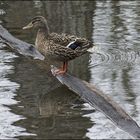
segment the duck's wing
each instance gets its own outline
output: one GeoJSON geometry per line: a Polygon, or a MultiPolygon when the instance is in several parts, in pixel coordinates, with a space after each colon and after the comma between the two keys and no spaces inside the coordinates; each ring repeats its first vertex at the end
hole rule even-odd
{"type": "Polygon", "coordinates": [[[71,35],[63,34],[51,33],[49,36],[49,38],[55,42],[56,43],[61,45],[66,46],[72,41],[73,41],[78,37],[71,35]]]}
{"type": "Polygon", "coordinates": [[[90,44],[92,43],[88,40],[84,38],[80,38],[76,36],[72,35],[68,35],[63,33],[64,34],[51,33],[49,37],[49,39],[53,40],[56,44],[59,44],[63,46],[67,46],[72,42],[76,40],[76,44],[77,43],[81,46],[83,46],[90,43],[90,44]]]}
{"type": "Polygon", "coordinates": [[[71,48],[67,48],[64,46],[57,44],[56,44],[52,42],[50,42],[50,49],[49,47],[50,55],[51,55],[56,59],[62,61],[68,61],[76,58],[77,57],[78,57],[86,53],[88,48],[89,47],[83,47],[83,49],[79,49],[73,50],[71,48]]]}

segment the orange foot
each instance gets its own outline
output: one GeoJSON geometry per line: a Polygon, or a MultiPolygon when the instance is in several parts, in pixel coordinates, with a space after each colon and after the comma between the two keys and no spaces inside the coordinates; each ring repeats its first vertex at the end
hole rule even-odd
{"type": "Polygon", "coordinates": [[[59,69],[55,70],[53,73],[54,76],[62,74],[60,75],[62,75],[66,73],[67,71],[68,62],[63,62],[63,66],[59,69]]]}
{"type": "Polygon", "coordinates": [[[62,75],[66,73],[66,70],[58,69],[59,70],[55,70],[54,73],[55,77],[57,75],[62,75]]]}

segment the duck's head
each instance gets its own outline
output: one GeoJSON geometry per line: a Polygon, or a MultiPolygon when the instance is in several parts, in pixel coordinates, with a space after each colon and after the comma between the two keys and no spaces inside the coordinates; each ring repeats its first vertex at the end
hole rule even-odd
{"type": "Polygon", "coordinates": [[[40,29],[38,28],[43,28],[47,27],[47,20],[42,16],[37,16],[35,17],[31,20],[29,24],[22,28],[25,29],[36,28],[40,29]]]}

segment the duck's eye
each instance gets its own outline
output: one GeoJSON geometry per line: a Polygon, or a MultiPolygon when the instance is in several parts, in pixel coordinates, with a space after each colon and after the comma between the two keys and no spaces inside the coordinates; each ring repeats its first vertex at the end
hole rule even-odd
{"type": "Polygon", "coordinates": [[[29,48],[30,51],[33,51],[34,47],[31,45],[29,48]]]}
{"type": "Polygon", "coordinates": [[[35,19],[37,20],[33,20],[32,23],[32,24],[36,23],[40,21],[39,19],[35,19]]]}

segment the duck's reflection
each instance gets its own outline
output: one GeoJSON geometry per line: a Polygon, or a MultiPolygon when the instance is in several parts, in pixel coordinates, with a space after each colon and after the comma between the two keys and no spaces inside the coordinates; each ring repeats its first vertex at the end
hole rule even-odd
{"type": "MultiPolygon", "coordinates": [[[[69,103],[70,104],[74,104],[74,101],[77,101],[75,100],[79,98],[68,90],[67,91],[66,87],[60,86],[62,87],[57,88],[54,90],[48,93],[41,96],[39,102],[39,107],[40,115],[46,117],[50,117],[52,115],[56,115],[61,114],[61,116],[63,112],[69,103]]],[[[69,112],[64,112],[67,113],[69,112]]]]}
{"type": "Polygon", "coordinates": [[[39,111],[41,118],[46,118],[44,117],[51,118],[52,118],[52,122],[48,128],[49,129],[54,129],[56,125],[57,125],[62,122],[57,122],[57,124],[56,123],[56,118],[66,117],[67,118],[72,117],[73,114],[74,116],[79,114],[80,116],[79,112],[76,112],[79,110],[78,106],[79,108],[82,104],[81,105],[79,101],[80,101],[78,96],[77,96],[73,93],[70,92],[66,87],[62,86],[46,94],[42,94],[44,95],[40,96],[39,103],[39,111]]]}
{"type": "MultiPolygon", "coordinates": [[[[19,57],[21,58],[16,59],[14,63],[16,68],[15,73],[11,75],[11,79],[15,81],[21,85],[20,89],[17,91],[15,99],[19,101],[18,105],[15,105],[11,107],[13,113],[22,115],[26,118],[21,120],[13,124],[25,128],[29,132],[33,133],[37,135],[35,138],[56,138],[54,139],[61,138],[81,138],[85,137],[87,130],[92,124],[89,118],[83,117],[82,114],[86,112],[81,110],[83,104],[79,97],[74,93],[69,90],[64,86],[61,85],[55,77],[51,74],[50,70],[50,66],[43,62],[37,62],[30,60],[27,61],[27,58],[23,58],[19,57]]],[[[19,136],[22,138],[27,138],[27,136],[19,136]]],[[[28,138],[33,138],[33,136],[28,136],[28,138]]]]}

